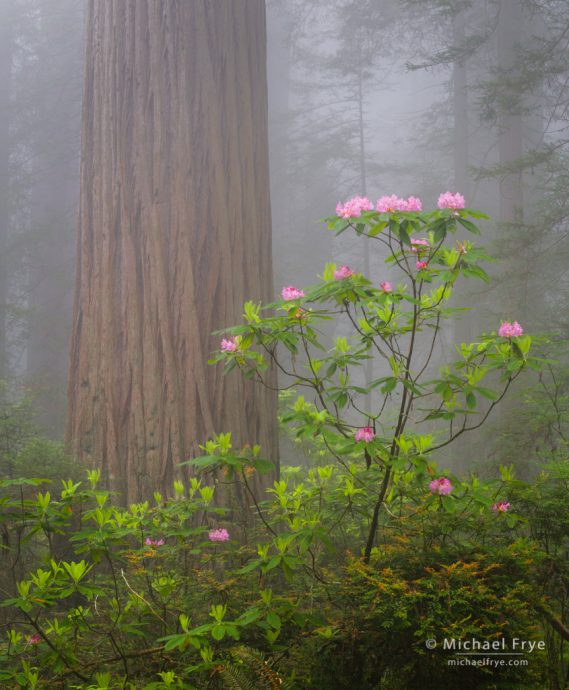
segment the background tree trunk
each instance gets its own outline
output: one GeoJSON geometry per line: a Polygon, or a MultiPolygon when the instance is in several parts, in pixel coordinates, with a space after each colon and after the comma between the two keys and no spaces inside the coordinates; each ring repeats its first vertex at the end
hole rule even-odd
{"type": "MultiPolygon", "coordinates": [[[[524,154],[525,125],[523,112],[524,108],[524,92],[514,93],[511,88],[498,108],[498,144],[499,164],[504,169],[499,182],[499,195],[500,201],[499,216],[503,246],[507,257],[506,269],[509,275],[506,298],[502,300],[503,312],[509,315],[527,313],[527,277],[533,269],[532,263],[519,239],[520,230],[525,221],[524,180],[522,161],[524,154]]],[[[531,45],[531,36],[526,35],[522,3],[517,0],[501,0],[497,37],[497,54],[499,71],[507,79],[517,76],[520,46],[524,45],[529,49],[531,45]]],[[[502,415],[508,409],[507,405],[502,407],[502,415]]]]}
{"type": "MultiPolygon", "coordinates": [[[[518,56],[517,50],[523,39],[523,17],[521,3],[517,0],[501,0],[497,40],[497,49],[498,67],[506,76],[516,68],[518,56]]],[[[509,103],[501,104],[499,112],[499,129],[498,144],[500,165],[506,166],[520,160],[524,154],[524,145],[522,107],[520,102],[509,103]]],[[[500,221],[504,223],[523,222],[524,201],[522,171],[513,171],[508,174],[503,175],[500,181],[500,221]]]]}
{"type": "Polygon", "coordinates": [[[27,302],[26,381],[34,393],[34,409],[43,434],[55,439],[61,439],[64,433],[66,412],[66,381],[69,362],[67,348],[70,330],[73,298],[74,248],[77,221],[80,126],[79,120],[82,89],[83,30],[84,26],[83,5],[75,0],[40,0],[36,5],[36,20],[39,28],[32,47],[35,55],[33,64],[20,79],[28,81],[31,116],[28,138],[30,142],[29,207],[30,228],[26,243],[27,285],[26,294],[27,302]]]}
{"type": "Polygon", "coordinates": [[[157,490],[168,492],[177,472],[177,463],[199,452],[198,445],[215,432],[232,431],[237,444],[261,442],[264,456],[277,462],[276,395],[234,374],[224,378],[220,367],[207,367],[208,353],[220,343],[210,332],[239,322],[245,299],[266,300],[273,297],[267,135],[265,13],[264,0],[89,0],[82,144],[80,220],[74,318],[70,365],[68,435],[72,451],[92,465],[104,467],[110,487],[121,492],[125,501],[145,497],[157,490]]]}
{"type": "MultiPolygon", "coordinates": [[[[467,205],[475,206],[470,194],[470,182],[468,168],[470,164],[469,137],[469,106],[467,58],[465,56],[453,62],[452,69],[453,142],[453,156],[454,190],[461,193],[467,201],[467,205]]],[[[479,323],[474,323],[474,312],[465,313],[454,321],[454,334],[449,333],[449,342],[471,342],[478,332],[479,323]]],[[[466,15],[464,7],[456,9],[453,18],[453,45],[457,48],[462,49],[466,39],[466,15]]],[[[457,302],[462,306],[472,310],[477,298],[472,296],[472,286],[461,285],[457,289],[458,297],[457,302]]],[[[467,231],[459,232],[459,237],[462,241],[471,239],[467,231]]],[[[469,441],[467,439],[459,441],[468,453],[469,441]]]]}
{"type": "Polygon", "coordinates": [[[7,340],[6,336],[8,325],[7,313],[8,309],[8,279],[7,274],[8,266],[6,258],[8,246],[8,235],[10,220],[10,133],[9,129],[11,120],[10,105],[12,62],[12,34],[11,23],[8,19],[8,3],[0,1],[0,85],[0,150],[0,379],[8,376],[9,370],[8,363],[7,340]]]}
{"type": "MultiPolygon", "coordinates": [[[[468,86],[466,58],[464,57],[453,62],[452,81],[453,113],[454,120],[453,143],[454,167],[454,188],[468,198],[469,194],[469,177],[468,173],[469,157],[469,131],[468,114],[469,110],[468,95],[468,86]]],[[[463,47],[465,40],[465,10],[463,9],[455,13],[453,20],[453,42],[456,47],[463,47]]]]}

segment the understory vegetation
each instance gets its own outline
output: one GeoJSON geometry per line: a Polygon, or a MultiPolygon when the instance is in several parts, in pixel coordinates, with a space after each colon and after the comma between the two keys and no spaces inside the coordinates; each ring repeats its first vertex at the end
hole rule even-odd
{"type": "MultiPolygon", "coordinates": [[[[341,204],[327,223],[333,233],[349,232],[386,256],[386,275],[371,279],[346,265],[327,264],[317,284],[304,288],[288,285],[272,305],[245,304],[243,324],[227,329],[211,362],[264,384],[271,368],[279,369],[282,400],[281,423],[306,454],[298,465],[281,468],[280,477],[260,495],[257,488],[273,465],[257,445],[237,446],[229,433],[220,433],[203,445],[203,456],[188,460],[170,495],[122,507],[96,469],[62,482],[41,478],[38,441],[15,448],[8,478],[0,480],[1,588],[0,687],[11,688],[143,689],[192,688],[431,690],[470,689],[560,689],[568,686],[569,515],[567,446],[559,418],[565,401],[562,389],[527,395],[524,435],[533,419],[556,440],[526,454],[523,480],[509,463],[470,471],[459,477],[437,463],[457,439],[475,434],[519,378],[543,380],[553,364],[541,354],[547,342],[527,335],[514,314],[506,314],[495,330],[457,348],[456,359],[436,368],[430,363],[444,325],[460,312],[451,295],[458,280],[489,280],[481,264],[489,257],[469,240],[456,240],[457,229],[475,236],[484,214],[466,208],[461,195],[446,192],[434,211],[424,212],[418,198],[383,197],[375,204],[360,196],[341,204]],[[516,655],[492,657],[505,665],[463,663],[451,640],[484,643],[516,655]]],[[[69,462],[51,446],[62,468],[69,462]]]]}

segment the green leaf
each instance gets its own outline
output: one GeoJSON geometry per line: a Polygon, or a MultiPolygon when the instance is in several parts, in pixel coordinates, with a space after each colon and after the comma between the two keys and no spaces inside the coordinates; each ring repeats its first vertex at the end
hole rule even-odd
{"type": "Polygon", "coordinates": [[[220,462],[220,456],[213,456],[202,456],[185,461],[181,462],[180,465],[190,465],[194,466],[198,468],[207,468],[215,465],[220,462]]]}
{"type": "Polygon", "coordinates": [[[258,620],[261,614],[258,608],[254,607],[245,612],[238,618],[236,622],[240,625],[246,626],[258,620]]]}
{"type": "Polygon", "coordinates": [[[445,238],[447,234],[447,226],[446,219],[440,219],[430,227],[431,232],[433,232],[433,241],[437,244],[445,238]]]}
{"type": "Polygon", "coordinates": [[[506,517],[506,522],[509,528],[511,529],[515,527],[518,521],[517,517],[516,516],[511,514],[507,514],[506,517]]]}
{"type": "Polygon", "coordinates": [[[269,612],[267,616],[267,622],[275,629],[280,629],[281,627],[281,620],[279,616],[274,612],[269,612]]]}
{"type": "Polygon", "coordinates": [[[411,242],[409,234],[408,235],[407,229],[401,226],[399,229],[399,237],[401,241],[404,245],[411,246],[411,242]]]}
{"type": "Polygon", "coordinates": [[[390,377],[385,380],[385,381],[384,385],[380,389],[382,393],[386,394],[391,392],[396,388],[398,381],[398,379],[394,377],[390,377]]]}
{"type": "Polygon", "coordinates": [[[368,236],[370,237],[374,237],[378,235],[387,225],[387,221],[382,221],[371,226],[368,232],[368,236]]]}
{"type": "Polygon", "coordinates": [[[165,651],[170,651],[177,648],[182,648],[187,646],[187,634],[179,634],[166,637],[161,639],[161,641],[166,641],[164,648],[165,651]]]}
{"type": "Polygon", "coordinates": [[[450,496],[441,496],[442,502],[444,508],[447,512],[452,513],[456,512],[457,508],[457,504],[455,500],[450,496]]]}
{"type": "Polygon", "coordinates": [[[457,217],[458,222],[470,232],[476,234],[480,234],[480,231],[476,225],[470,221],[467,220],[459,216],[460,217],[457,217]]]}
{"type": "Polygon", "coordinates": [[[481,267],[470,264],[466,264],[462,269],[462,273],[465,277],[469,277],[476,278],[480,279],[487,283],[491,282],[490,281],[490,277],[488,275],[481,267]]]}
{"type": "Polygon", "coordinates": [[[468,209],[468,214],[473,218],[477,219],[490,220],[490,216],[480,211],[476,210],[468,209]]]}
{"type": "Polygon", "coordinates": [[[488,388],[476,386],[476,391],[484,397],[491,401],[496,401],[498,398],[498,394],[494,391],[488,388]]]}
{"type": "Polygon", "coordinates": [[[262,562],[262,560],[260,559],[256,559],[238,570],[237,571],[238,574],[245,574],[252,571],[257,568],[261,566],[262,562]]]}
{"type": "Polygon", "coordinates": [[[279,565],[281,561],[281,556],[273,556],[264,568],[265,572],[266,572],[273,569],[279,565]]]}
{"type": "Polygon", "coordinates": [[[226,632],[224,624],[214,624],[211,630],[211,634],[213,638],[217,641],[222,640],[225,636],[226,632]]]}
{"type": "Polygon", "coordinates": [[[260,474],[265,474],[273,470],[275,466],[274,463],[267,459],[261,458],[253,460],[248,463],[256,469],[260,474]]]}
{"type": "Polygon", "coordinates": [[[31,478],[19,478],[17,479],[0,479],[0,488],[16,486],[24,486],[28,485],[33,486],[38,486],[45,483],[51,483],[51,480],[47,479],[31,478]]]}

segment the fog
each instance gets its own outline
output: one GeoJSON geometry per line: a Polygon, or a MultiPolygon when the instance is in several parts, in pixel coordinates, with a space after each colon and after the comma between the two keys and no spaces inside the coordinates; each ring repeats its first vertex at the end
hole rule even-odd
{"type": "Polygon", "coordinates": [[[0,0],[0,689],[123,690],[225,690],[569,690],[569,33],[569,0],[0,0]]]}
{"type": "MultiPolygon", "coordinates": [[[[444,329],[434,365],[438,365],[455,345],[511,317],[523,321],[526,329],[549,332],[555,344],[567,338],[566,309],[568,286],[565,253],[567,218],[567,106],[569,98],[566,30],[569,16],[565,2],[525,0],[379,0],[373,1],[267,0],[267,64],[274,290],[277,295],[283,285],[311,285],[328,261],[346,264],[379,280],[391,278],[383,250],[346,235],[335,238],[318,219],[333,214],[337,202],[361,193],[374,201],[382,195],[419,196],[426,208],[434,207],[440,192],[456,189],[466,197],[468,206],[488,213],[493,220],[483,222],[482,244],[499,260],[489,268],[494,282],[463,285],[455,294],[455,303],[475,309],[444,329]]],[[[25,394],[34,411],[34,422],[45,436],[60,442],[65,427],[79,200],[80,140],[85,47],[84,40],[85,7],[77,0],[1,0],[0,7],[1,130],[0,135],[0,296],[1,310],[0,373],[9,400],[25,394]]],[[[492,432],[477,451],[478,459],[503,454],[497,439],[511,437],[512,419],[524,394],[520,389],[517,402],[495,419],[492,432]]],[[[556,386],[564,390],[563,364],[557,364],[556,386]]],[[[547,430],[537,429],[531,442],[539,447],[547,430]]]]}

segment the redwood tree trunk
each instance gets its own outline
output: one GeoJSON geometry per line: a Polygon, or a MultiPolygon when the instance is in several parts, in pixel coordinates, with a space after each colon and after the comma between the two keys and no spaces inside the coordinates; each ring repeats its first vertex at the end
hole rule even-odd
{"type": "Polygon", "coordinates": [[[208,355],[220,342],[210,332],[240,321],[245,299],[266,300],[272,298],[271,238],[267,138],[265,11],[263,0],[89,0],[82,147],[80,220],[75,304],[70,367],[68,436],[72,450],[91,465],[103,467],[111,488],[120,491],[127,501],[149,496],[155,490],[168,492],[178,472],[177,463],[199,452],[198,445],[215,432],[231,431],[237,444],[261,442],[264,456],[277,461],[276,395],[234,374],[224,378],[221,369],[207,366],[208,355]]]}

